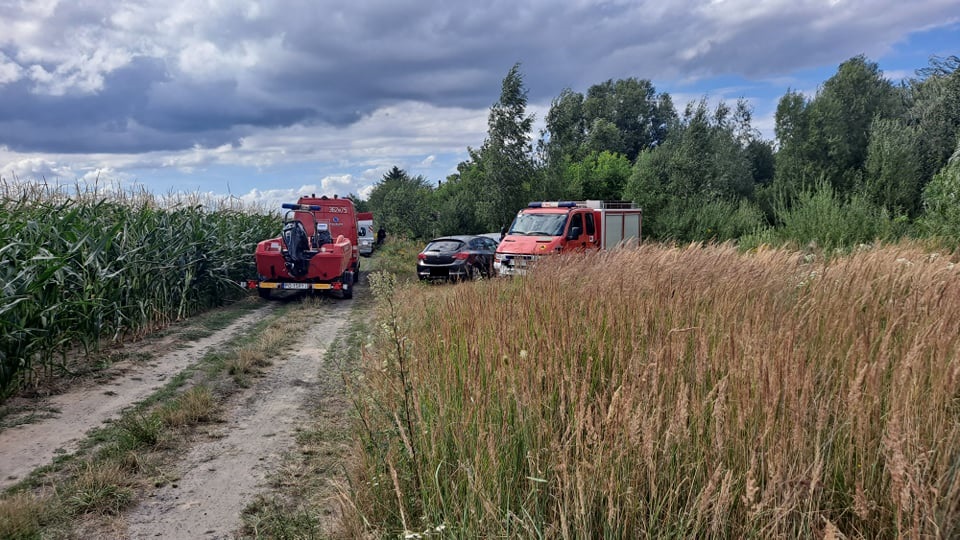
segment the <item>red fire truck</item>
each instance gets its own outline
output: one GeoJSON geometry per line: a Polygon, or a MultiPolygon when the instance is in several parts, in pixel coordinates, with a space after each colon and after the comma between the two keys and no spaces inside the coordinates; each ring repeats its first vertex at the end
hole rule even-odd
{"type": "Polygon", "coordinates": [[[499,275],[512,275],[525,273],[528,265],[543,255],[583,250],[612,249],[624,243],[639,242],[642,228],[642,211],[629,201],[587,201],[533,202],[519,212],[496,250],[494,267],[499,275]]]}
{"type": "Polygon", "coordinates": [[[359,271],[358,225],[354,205],[350,199],[324,196],[318,197],[300,197],[297,203],[286,203],[281,206],[286,210],[281,236],[258,243],[255,256],[258,279],[241,283],[244,287],[258,290],[262,297],[269,298],[273,290],[339,290],[344,298],[352,298],[354,285],[358,279],[359,271]]]}

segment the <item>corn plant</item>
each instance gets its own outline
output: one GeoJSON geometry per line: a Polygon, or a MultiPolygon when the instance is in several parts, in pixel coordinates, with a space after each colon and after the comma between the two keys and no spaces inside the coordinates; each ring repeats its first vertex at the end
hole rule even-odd
{"type": "Polygon", "coordinates": [[[75,193],[40,185],[3,185],[0,202],[0,393],[67,367],[66,355],[71,350],[94,351],[104,339],[118,340],[223,303],[241,294],[234,282],[254,276],[253,253],[256,242],[276,234],[277,217],[195,197],[161,200],[144,193],[79,190],[75,193]]]}

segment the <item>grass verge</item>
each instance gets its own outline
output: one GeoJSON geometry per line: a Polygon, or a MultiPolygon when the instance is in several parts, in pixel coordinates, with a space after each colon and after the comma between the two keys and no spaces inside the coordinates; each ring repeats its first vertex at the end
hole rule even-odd
{"type": "Polygon", "coordinates": [[[641,247],[632,250],[543,260],[530,276],[447,287],[405,287],[388,279],[371,285],[380,295],[376,345],[364,359],[349,481],[349,504],[344,504],[344,530],[375,537],[411,536],[582,538],[874,538],[960,537],[960,267],[955,259],[906,244],[861,251],[824,261],[781,249],[739,254],[733,246],[641,247]]]}

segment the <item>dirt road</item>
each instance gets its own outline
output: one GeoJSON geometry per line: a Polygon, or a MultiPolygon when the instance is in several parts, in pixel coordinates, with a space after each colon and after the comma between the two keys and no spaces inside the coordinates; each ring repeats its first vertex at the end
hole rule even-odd
{"type": "Polygon", "coordinates": [[[296,427],[304,422],[309,409],[308,400],[319,389],[327,386],[317,379],[325,352],[346,325],[353,305],[351,301],[336,301],[319,307],[317,321],[295,347],[292,355],[274,360],[274,365],[247,390],[232,396],[224,405],[226,422],[213,428],[207,440],[195,445],[178,466],[179,480],[161,488],[125,515],[129,538],[229,538],[241,525],[240,511],[263,489],[268,475],[276,470],[283,454],[293,446],[296,427]]]}
{"type": "MultiPolygon", "coordinates": [[[[218,422],[199,426],[176,452],[178,461],[161,465],[165,484],[158,488],[144,482],[138,489],[139,500],[118,516],[110,516],[106,521],[96,518],[68,526],[80,526],[80,536],[122,538],[231,538],[243,527],[241,512],[261,494],[271,497],[271,481],[282,481],[291,464],[283,459],[295,448],[298,429],[315,429],[317,416],[343,422],[351,403],[345,394],[338,355],[326,355],[332,345],[341,346],[353,315],[361,316],[365,303],[351,300],[328,299],[290,311],[300,321],[309,316],[310,325],[294,334],[288,349],[248,381],[250,387],[229,391],[218,409],[218,422]]],[[[275,303],[265,303],[209,337],[182,344],[170,335],[158,340],[160,350],[178,349],[145,361],[120,361],[107,370],[114,376],[107,381],[89,381],[37,404],[38,409],[56,411],[54,416],[0,431],[0,487],[11,486],[36,468],[50,463],[57,455],[77,450],[92,429],[120,417],[124,410],[142,401],[211,352],[231,347],[231,342],[276,308],[275,303]]],[[[334,511],[325,513],[321,526],[331,527],[334,511]]]]}
{"type": "Polygon", "coordinates": [[[274,306],[266,305],[240,318],[222,330],[170,352],[158,356],[146,364],[126,360],[110,368],[123,374],[105,383],[93,382],[46,399],[40,405],[45,409],[60,411],[52,417],[0,431],[0,490],[12,485],[36,468],[49,463],[57,455],[74,452],[88,431],[118,417],[123,410],[140,401],[165,385],[169,380],[200,359],[208,352],[225,346],[231,339],[263,318],[274,306]]]}

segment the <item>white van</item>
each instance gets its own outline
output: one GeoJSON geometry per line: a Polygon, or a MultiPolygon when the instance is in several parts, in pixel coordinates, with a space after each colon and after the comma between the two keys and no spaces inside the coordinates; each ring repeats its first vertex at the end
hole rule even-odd
{"type": "Polygon", "coordinates": [[[357,214],[359,254],[363,256],[369,256],[372,254],[376,244],[376,229],[373,220],[372,212],[361,212],[357,214]]]}

